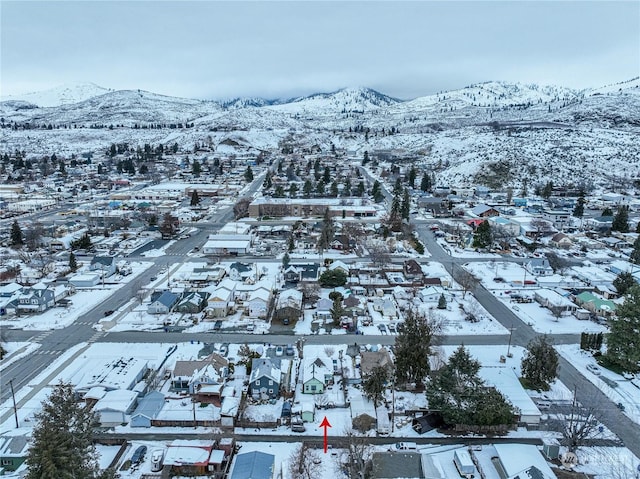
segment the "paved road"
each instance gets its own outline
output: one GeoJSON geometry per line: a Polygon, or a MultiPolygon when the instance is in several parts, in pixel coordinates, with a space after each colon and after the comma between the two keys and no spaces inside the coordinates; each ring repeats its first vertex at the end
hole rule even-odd
{"type": "MultiPolygon", "coordinates": [[[[581,374],[571,363],[560,357],[558,374],[558,378],[570,389],[575,389],[577,400],[584,405],[598,404],[601,412],[601,422],[622,440],[625,444],[636,456],[640,458],[640,427],[616,408],[615,404],[581,374]]],[[[473,293],[480,304],[486,309],[488,313],[502,324],[506,328],[515,327],[512,336],[512,344],[524,347],[535,337],[539,334],[525,323],[482,285],[478,284],[474,289],[473,293]]],[[[424,227],[416,229],[421,239],[432,256],[433,260],[442,263],[450,274],[468,260],[452,257],[445,253],[436,240],[434,235],[424,227]]],[[[577,338],[574,344],[579,343],[577,338]]]]}

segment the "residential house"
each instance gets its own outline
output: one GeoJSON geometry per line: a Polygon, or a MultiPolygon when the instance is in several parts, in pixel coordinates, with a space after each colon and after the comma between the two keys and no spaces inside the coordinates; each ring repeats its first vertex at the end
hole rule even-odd
{"type": "Polygon", "coordinates": [[[17,314],[39,313],[47,310],[55,305],[55,292],[47,286],[42,283],[38,283],[29,288],[24,288],[18,296],[7,305],[7,310],[12,310],[17,314]]]}
{"type": "Polygon", "coordinates": [[[138,392],[124,389],[116,389],[118,390],[107,391],[104,395],[95,405],[93,409],[97,414],[101,427],[109,427],[116,426],[127,423],[127,416],[132,413],[137,403],[138,397],[138,392]]]}
{"type": "Polygon", "coordinates": [[[27,436],[23,435],[12,435],[8,436],[0,436],[0,476],[3,470],[12,472],[17,470],[26,460],[28,453],[28,448],[29,442],[27,436]]]}
{"type": "Polygon", "coordinates": [[[571,248],[573,244],[571,240],[566,234],[562,233],[557,233],[550,238],[549,244],[554,247],[558,248],[567,249],[571,248]]]}
{"type": "Polygon", "coordinates": [[[371,479],[423,479],[423,456],[420,452],[400,451],[398,452],[374,452],[372,455],[372,462],[371,479]]]}
{"type": "Polygon", "coordinates": [[[600,217],[587,218],[585,221],[586,225],[590,227],[592,230],[602,232],[607,231],[611,229],[613,220],[613,216],[598,216],[600,217]]]}
{"type": "Polygon", "coordinates": [[[363,395],[355,395],[351,400],[350,404],[352,423],[353,428],[363,433],[376,427],[377,419],[376,409],[372,401],[368,399],[363,395]]]}
{"type": "Polygon", "coordinates": [[[138,404],[138,405],[131,415],[130,426],[133,427],[143,427],[148,428],[152,426],[152,421],[158,417],[158,415],[165,403],[165,395],[158,391],[152,391],[141,399],[138,404]]]}
{"type": "Polygon", "coordinates": [[[185,475],[194,476],[208,475],[218,470],[224,457],[224,451],[215,449],[213,442],[205,440],[174,440],[168,447],[163,462],[164,466],[169,467],[172,474],[181,476],[185,475]]]}
{"type": "Polygon", "coordinates": [[[552,268],[549,262],[546,258],[531,258],[528,262],[524,264],[524,268],[531,274],[535,276],[549,276],[554,273],[552,268]]]}
{"type": "Polygon", "coordinates": [[[334,369],[326,364],[319,357],[304,363],[302,377],[303,393],[308,394],[322,394],[327,386],[333,382],[334,369]]]}
{"type": "Polygon", "coordinates": [[[207,304],[208,293],[202,292],[187,292],[182,295],[173,309],[179,313],[194,314],[201,312],[207,304]]]}
{"type": "Polygon", "coordinates": [[[350,272],[349,266],[345,263],[339,260],[335,260],[329,265],[328,270],[333,271],[339,270],[343,272],[348,276],[350,272]]]}
{"type": "Polygon", "coordinates": [[[281,370],[268,358],[254,358],[252,362],[251,372],[249,384],[249,394],[255,399],[276,398],[279,394],[279,390],[281,378],[281,370]]]}
{"type": "Polygon", "coordinates": [[[366,310],[366,301],[359,298],[353,293],[343,300],[343,306],[345,311],[353,316],[358,316],[363,314],[366,310]]]}
{"type": "Polygon", "coordinates": [[[492,207],[485,204],[481,204],[474,207],[471,211],[472,214],[480,218],[488,218],[492,216],[499,216],[499,211],[492,207]]]}
{"type": "Polygon", "coordinates": [[[248,278],[254,275],[254,268],[249,264],[242,263],[238,262],[233,262],[229,267],[228,275],[231,280],[238,281],[243,281],[248,278]]]}
{"type": "Polygon", "coordinates": [[[388,350],[383,347],[375,351],[364,351],[360,353],[361,358],[360,367],[361,375],[365,377],[372,373],[373,369],[377,367],[383,367],[390,373],[393,369],[393,362],[388,350]]]}
{"type": "Polygon", "coordinates": [[[534,294],[534,298],[539,304],[548,309],[555,315],[560,315],[563,313],[575,313],[579,307],[571,301],[557,292],[549,289],[539,289],[534,294]]]}
{"type": "Polygon", "coordinates": [[[437,303],[442,295],[444,294],[444,289],[439,286],[429,286],[422,289],[418,292],[418,296],[423,302],[428,303],[437,303]]]}
{"type": "Polygon", "coordinates": [[[163,292],[158,294],[156,293],[152,294],[151,303],[147,309],[148,314],[166,314],[172,311],[172,309],[177,302],[179,298],[179,294],[167,290],[163,292]]]}
{"type": "Polygon", "coordinates": [[[275,455],[257,451],[237,455],[231,472],[230,479],[274,479],[276,471],[275,468],[275,455]]]}
{"type": "Polygon", "coordinates": [[[536,445],[520,444],[504,444],[500,443],[493,446],[497,454],[497,462],[496,466],[499,471],[504,473],[504,477],[511,479],[524,478],[547,479],[555,479],[556,476],[538,449],[536,445]]]}
{"type": "Polygon", "coordinates": [[[247,300],[246,310],[250,318],[258,318],[262,319],[266,318],[269,307],[269,304],[271,300],[271,291],[262,288],[258,288],[250,293],[247,300]]]}
{"type": "Polygon", "coordinates": [[[609,300],[600,298],[589,292],[582,292],[575,297],[576,303],[583,308],[597,315],[608,317],[615,313],[616,308],[616,304],[609,300]]]}
{"type": "Polygon", "coordinates": [[[116,259],[115,257],[107,256],[94,256],[90,263],[89,268],[92,271],[100,271],[102,276],[109,277],[115,274],[117,268],[116,259]]]}
{"type": "Polygon", "coordinates": [[[355,240],[351,238],[347,235],[336,235],[329,245],[329,248],[341,251],[348,252],[352,250],[356,245],[355,240]]]}
{"type": "Polygon", "coordinates": [[[221,392],[229,371],[227,359],[216,353],[212,353],[203,360],[176,361],[172,374],[170,390],[175,391],[186,392],[195,396],[201,402],[214,404],[219,406],[221,401],[221,392]]]}
{"type": "Polygon", "coordinates": [[[415,259],[411,259],[405,261],[403,265],[403,271],[405,278],[413,282],[421,282],[424,278],[424,274],[421,266],[415,259]]]}
{"type": "Polygon", "coordinates": [[[202,289],[204,290],[201,291],[209,293],[209,297],[207,300],[207,315],[211,317],[224,317],[228,315],[233,303],[237,282],[229,279],[224,279],[215,287],[202,289]]]}
{"type": "Polygon", "coordinates": [[[298,320],[302,313],[303,308],[302,304],[303,300],[303,292],[292,289],[288,289],[281,292],[278,297],[275,312],[275,318],[286,322],[298,320]]]}

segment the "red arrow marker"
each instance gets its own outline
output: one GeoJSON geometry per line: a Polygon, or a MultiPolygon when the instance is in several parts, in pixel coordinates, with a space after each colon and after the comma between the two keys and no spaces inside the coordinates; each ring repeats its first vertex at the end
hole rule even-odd
{"type": "Polygon", "coordinates": [[[324,428],[324,453],[326,454],[328,449],[328,445],[327,430],[328,427],[332,427],[329,422],[325,416],[320,425],[320,427],[324,428]]]}

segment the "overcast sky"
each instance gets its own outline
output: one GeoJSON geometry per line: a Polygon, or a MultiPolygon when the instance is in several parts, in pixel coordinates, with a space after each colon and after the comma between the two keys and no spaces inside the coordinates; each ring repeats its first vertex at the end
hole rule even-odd
{"type": "Polygon", "coordinates": [[[45,89],[72,82],[91,82],[112,89],[141,89],[174,96],[220,99],[242,96],[283,98],[353,86],[367,86],[396,97],[407,99],[490,80],[563,85],[578,88],[610,84],[640,75],[640,1],[591,1],[509,1],[431,2],[367,1],[361,2],[307,1],[287,2],[137,1],[0,1],[1,43],[0,83],[2,96],[45,89]]]}

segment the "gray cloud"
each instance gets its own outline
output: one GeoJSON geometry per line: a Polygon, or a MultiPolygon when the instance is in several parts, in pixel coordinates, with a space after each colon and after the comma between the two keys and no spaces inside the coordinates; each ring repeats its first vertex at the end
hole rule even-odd
{"type": "Polygon", "coordinates": [[[397,97],[409,98],[489,80],[551,83],[580,88],[622,81],[640,74],[640,2],[525,2],[521,1],[415,2],[180,2],[156,1],[122,2],[83,1],[23,2],[2,1],[1,82],[3,94],[20,93],[76,81],[91,81],[109,88],[139,88],[170,95],[205,98],[227,98],[235,96],[287,97],[351,86],[370,86],[397,97]]]}

